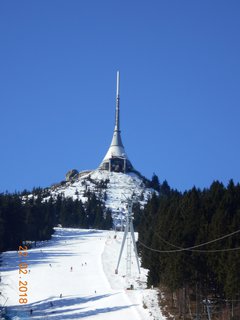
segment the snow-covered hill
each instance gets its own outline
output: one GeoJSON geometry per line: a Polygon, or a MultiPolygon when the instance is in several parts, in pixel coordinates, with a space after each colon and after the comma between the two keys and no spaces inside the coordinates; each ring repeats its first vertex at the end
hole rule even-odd
{"type": "Polygon", "coordinates": [[[80,199],[84,202],[87,201],[87,191],[93,192],[104,202],[106,207],[111,209],[112,212],[125,211],[126,205],[126,199],[134,197],[143,206],[153,194],[154,190],[146,187],[143,179],[138,175],[134,173],[128,173],[126,174],[122,173],[110,172],[103,170],[97,170],[80,174],[78,178],[74,181],[69,181],[61,185],[54,186],[50,189],[52,197],[57,197],[58,194],[62,194],[66,197],[71,197],[74,199],[80,199]]]}
{"type": "Polygon", "coordinates": [[[141,277],[137,273],[137,268],[134,261],[132,267],[132,276],[129,280],[125,277],[126,273],[125,258],[120,265],[119,274],[115,274],[115,270],[122,237],[121,232],[89,230],[56,228],[55,233],[50,241],[38,244],[37,248],[30,249],[26,257],[19,256],[16,251],[2,253],[0,306],[6,306],[6,313],[10,319],[18,320],[23,319],[42,319],[63,320],[80,319],[113,320],[161,320],[165,319],[162,315],[158,306],[158,299],[157,292],[152,289],[145,289],[146,271],[141,268],[141,277]],[[19,273],[19,262],[25,262],[22,266],[26,273],[19,273]],[[27,303],[19,303],[19,298],[27,297],[27,303]],[[134,285],[134,290],[126,290],[130,283],[134,285]],[[27,287],[27,290],[19,289],[27,287]]]}

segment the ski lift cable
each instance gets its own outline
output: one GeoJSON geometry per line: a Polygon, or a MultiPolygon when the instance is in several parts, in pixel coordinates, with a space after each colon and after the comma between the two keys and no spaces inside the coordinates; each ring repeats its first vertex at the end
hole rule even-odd
{"type": "Polygon", "coordinates": [[[217,252],[232,251],[239,250],[240,248],[240,247],[232,248],[221,249],[207,250],[201,250],[203,249],[197,250],[193,250],[193,249],[201,247],[221,240],[232,236],[238,233],[240,233],[240,230],[238,230],[233,232],[215,239],[204,243],[189,247],[185,248],[177,246],[171,243],[164,239],[159,236],[160,239],[173,247],[178,248],[175,250],[160,250],[154,249],[148,246],[147,246],[139,240],[138,241],[140,244],[150,250],[157,252],[165,252],[167,253],[185,251],[204,252],[217,252]]]}
{"type": "MultiPolygon", "coordinates": [[[[217,239],[212,240],[208,242],[191,247],[187,248],[183,248],[175,245],[162,238],[160,235],[157,235],[160,239],[161,240],[167,244],[182,251],[183,249],[187,251],[200,252],[211,252],[211,251],[215,252],[217,249],[209,250],[202,250],[204,249],[196,250],[191,250],[191,248],[194,248],[206,245],[207,244],[222,240],[223,239],[232,235],[240,231],[237,231],[230,234],[217,239]]],[[[223,249],[219,249],[220,250],[225,250],[223,249]]]]}
{"type": "MultiPolygon", "coordinates": [[[[230,248],[222,249],[208,250],[204,250],[198,249],[200,250],[195,250],[187,248],[182,248],[174,250],[160,250],[152,248],[146,245],[139,240],[138,239],[138,243],[147,249],[154,252],[164,253],[168,253],[185,252],[183,251],[190,252],[208,253],[220,252],[235,251],[240,250],[240,247],[230,248]]],[[[193,248],[192,246],[191,248],[193,248]]]]}

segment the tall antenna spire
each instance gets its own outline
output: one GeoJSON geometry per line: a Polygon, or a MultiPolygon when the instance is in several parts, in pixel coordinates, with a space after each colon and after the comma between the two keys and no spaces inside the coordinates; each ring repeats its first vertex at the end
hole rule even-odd
{"type": "Polygon", "coordinates": [[[133,167],[126,154],[122,141],[121,137],[120,124],[120,74],[118,70],[117,73],[117,81],[116,96],[115,119],[115,123],[113,135],[111,144],[101,164],[100,163],[100,168],[106,170],[118,172],[127,172],[132,171],[133,167]]]}
{"type": "Polygon", "coordinates": [[[118,70],[117,73],[117,82],[116,99],[116,106],[115,123],[115,127],[114,131],[120,131],[120,113],[119,115],[120,109],[120,74],[118,70]]]}

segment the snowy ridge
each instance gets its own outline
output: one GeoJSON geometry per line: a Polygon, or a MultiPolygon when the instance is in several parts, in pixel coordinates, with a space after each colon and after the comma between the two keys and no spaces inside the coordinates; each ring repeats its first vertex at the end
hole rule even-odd
{"type": "Polygon", "coordinates": [[[63,196],[81,200],[83,202],[87,202],[87,191],[94,192],[98,198],[105,202],[105,206],[115,212],[119,210],[125,211],[126,198],[131,198],[132,196],[139,201],[142,206],[144,205],[153,194],[154,190],[146,187],[142,178],[140,178],[136,173],[128,173],[128,174],[112,172],[97,169],[97,170],[92,171],[85,174],[80,174],[80,177],[76,181],[68,182],[64,185],[51,188],[51,195],[55,198],[58,194],[62,194],[63,196]]]}

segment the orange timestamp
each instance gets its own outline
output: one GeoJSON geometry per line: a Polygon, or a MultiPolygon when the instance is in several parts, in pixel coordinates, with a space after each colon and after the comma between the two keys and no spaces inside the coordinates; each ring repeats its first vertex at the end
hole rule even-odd
{"type": "Polygon", "coordinates": [[[28,283],[25,279],[25,278],[28,273],[28,265],[26,261],[24,261],[28,256],[28,247],[26,246],[19,246],[18,254],[19,260],[20,258],[19,269],[19,277],[18,281],[19,285],[18,284],[19,294],[19,303],[22,304],[26,304],[28,301],[27,296],[28,298],[27,290],[28,292],[28,283]]]}

